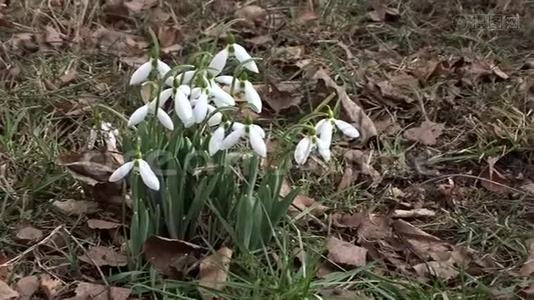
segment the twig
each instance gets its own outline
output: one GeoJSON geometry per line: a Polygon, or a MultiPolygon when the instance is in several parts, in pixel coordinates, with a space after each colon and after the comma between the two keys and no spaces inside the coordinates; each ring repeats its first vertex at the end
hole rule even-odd
{"type": "Polygon", "coordinates": [[[33,245],[24,251],[20,254],[4,263],[0,265],[0,268],[8,266],[14,263],[26,255],[31,252],[39,246],[44,244],[48,242],[57,232],[63,228],[63,225],[59,225],[59,226],[54,229],[54,230],[50,232],[50,234],[37,243],[33,245]]]}

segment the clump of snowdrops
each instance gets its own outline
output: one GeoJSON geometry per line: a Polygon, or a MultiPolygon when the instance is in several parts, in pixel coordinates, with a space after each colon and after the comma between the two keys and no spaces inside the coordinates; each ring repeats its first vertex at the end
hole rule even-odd
{"type": "Polygon", "coordinates": [[[228,44],[215,54],[204,52],[195,55],[195,65],[179,65],[172,68],[158,58],[159,49],[156,42],[150,60],[140,66],[131,76],[129,84],[149,94],[148,100],[133,112],[129,118],[128,125],[132,130],[130,146],[135,154],[112,174],[109,180],[113,182],[128,178],[131,186],[133,202],[133,212],[130,229],[130,253],[136,257],[141,253],[144,241],[152,235],[161,235],[177,239],[190,239],[203,232],[210,231],[209,238],[214,242],[225,240],[229,236],[239,248],[247,251],[258,249],[267,243],[272,236],[278,223],[282,220],[298,191],[294,190],[284,197],[280,195],[282,182],[291,164],[292,156],[297,164],[304,164],[315,150],[326,161],[330,160],[332,137],[336,128],[350,138],[358,138],[359,131],[348,123],[334,118],[332,111],[317,115],[324,117],[314,125],[309,123],[296,125],[284,141],[292,142],[301,131],[306,133],[296,145],[293,155],[277,158],[278,166],[261,167],[261,161],[267,157],[266,138],[272,134],[249,118],[240,118],[236,106],[247,106],[257,114],[262,113],[262,100],[251,81],[259,72],[258,66],[246,49],[231,38],[228,44]]]}

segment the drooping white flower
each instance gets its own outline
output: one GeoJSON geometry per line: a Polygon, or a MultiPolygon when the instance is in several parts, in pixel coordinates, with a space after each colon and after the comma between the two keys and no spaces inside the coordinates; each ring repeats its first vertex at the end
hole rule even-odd
{"type": "Polygon", "coordinates": [[[222,143],[225,137],[225,129],[224,125],[221,125],[213,132],[208,145],[209,155],[212,156],[222,149],[222,143]]]}
{"type": "MultiPolygon", "coordinates": [[[[198,124],[203,122],[206,117],[208,113],[208,97],[205,91],[201,91],[199,96],[191,102],[194,103],[193,111],[194,121],[198,124]]],[[[193,98],[194,96],[193,92],[194,88],[191,93],[191,97],[193,98]]]]}
{"type": "Polygon", "coordinates": [[[168,77],[165,81],[165,84],[168,86],[174,87],[175,83],[179,85],[189,85],[197,72],[197,70],[190,70],[174,75],[176,76],[172,76],[168,77]]]}
{"type": "Polygon", "coordinates": [[[209,88],[209,95],[213,100],[214,104],[218,107],[233,106],[235,105],[235,101],[234,98],[220,87],[215,80],[211,80],[210,83],[208,90],[209,88]]]}
{"type": "Polygon", "coordinates": [[[146,104],[137,109],[130,117],[128,121],[128,127],[134,126],[144,121],[148,114],[155,114],[158,119],[162,125],[168,129],[173,130],[174,126],[172,120],[166,112],[161,108],[166,102],[172,94],[172,89],[166,89],[160,93],[159,99],[159,103],[158,107],[156,107],[156,103],[158,102],[157,98],[146,104]]]}
{"type": "Polygon", "coordinates": [[[190,92],[189,86],[183,86],[184,88],[180,87],[176,89],[174,99],[175,109],[174,107],[175,112],[186,128],[190,127],[194,123],[193,114],[193,110],[190,102],[187,97],[190,92]]]}
{"type": "Polygon", "coordinates": [[[225,66],[227,61],[230,56],[233,56],[241,63],[247,62],[243,66],[250,71],[255,73],[259,73],[258,67],[244,47],[236,43],[228,45],[223,49],[216,54],[213,58],[209,65],[209,72],[215,76],[222,72],[225,66]]]}
{"type": "Polygon", "coordinates": [[[318,133],[320,139],[329,147],[330,147],[332,139],[334,125],[345,135],[351,138],[358,138],[360,135],[359,131],[353,126],[347,122],[330,117],[331,118],[326,118],[319,121],[316,125],[316,129],[318,133]]]}
{"type": "Polygon", "coordinates": [[[129,84],[132,85],[136,85],[141,83],[147,80],[149,76],[152,71],[155,63],[159,76],[163,78],[171,69],[167,64],[158,59],[151,58],[148,62],[143,63],[140,67],[135,70],[131,77],[129,84]]]}
{"type": "Polygon", "coordinates": [[[244,124],[237,122],[235,122],[232,127],[232,132],[222,141],[222,145],[221,149],[226,150],[232,147],[238,143],[242,138],[248,137],[249,142],[251,147],[258,155],[262,157],[266,157],[267,153],[266,145],[264,140],[265,136],[265,132],[259,125],[251,124],[244,124]]]}
{"type": "Polygon", "coordinates": [[[128,175],[135,165],[137,165],[138,169],[140,175],[142,180],[146,186],[153,190],[159,190],[160,186],[159,180],[150,167],[150,165],[144,160],[140,158],[127,162],[120,167],[115,170],[109,178],[108,181],[112,182],[116,182],[122,179],[128,175]]]}
{"type": "Polygon", "coordinates": [[[213,111],[214,113],[216,109],[214,106],[210,105],[208,105],[208,112],[211,116],[208,120],[207,124],[211,127],[219,125],[222,121],[222,118],[223,116],[221,112],[217,112],[213,114],[213,111]]]}
{"type": "Polygon", "coordinates": [[[251,82],[247,80],[242,80],[235,78],[231,76],[223,75],[225,76],[219,76],[215,78],[215,81],[225,85],[231,85],[234,83],[233,87],[233,92],[236,93],[240,92],[244,92],[244,97],[245,99],[256,113],[261,113],[262,109],[262,103],[261,98],[251,82]]]}
{"type": "Polygon", "coordinates": [[[300,165],[304,164],[307,160],[313,150],[318,149],[318,151],[321,156],[325,161],[329,161],[331,157],[331,153],[328,145],[322,140],[315,135],[307,136],[300,140],[295,149],[294,156],[295,161],[300,165]]]}

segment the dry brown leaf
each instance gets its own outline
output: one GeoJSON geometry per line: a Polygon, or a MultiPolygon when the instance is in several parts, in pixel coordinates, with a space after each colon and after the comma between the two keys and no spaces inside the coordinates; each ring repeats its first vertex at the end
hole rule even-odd
{"type": "Polygon", "coordinates": [[[489,165],[480,173],[479,177],[488,180],[480,180],[481,185],[489,191],[497,193],[504,193],[509,192],[509,188],[507,188],[511,183],[510,181],[495,165],[499,159],[498,157],[488,157],[487,161],[489,165]]]}
{"type": "Polygon", "coordinates": [[[390,224],[390,219],[383,215],[375,214],[370,214],[363,218],[357,232],[360,241],[372,241],[383,240],[388,238],[392,236],[392,230],[390,224]]]}
{"type": "Polygon", "coordinates": [[[498,79],[505,80],[509,79],[509,75],[504,72],[496,65],[492,62],[476,61],[464,67],[466,79],[470,80],[474,83],[480,80],[486,80],[493,77],[498,79]]]}
{"type": "Polygon", "coordinates": [[[264,22],[267,18],[267,11],[263,8],[257,5],[247,5],[236,10],[235,15],[236,18],[242,19],[243,25],[253,26],[258,25],[264,22]]]}
{"type": "Polygon", "coordinates": [[[58,32],[55,28],[49,25],[48,24],[45,28],[45,36],[44,38],[46,43],[47,43],[54,47],[60,47],[63,43],[63,41],[62,34],[58,32]]]}
{"type": "Polygon", "coordinates": [[[200,290],[203,299],[212,299],[213,295],[208,291],[211,290],[221,291],[224,287],[227,279],[232,255],[233,251],[227,247],[223,247],[211,255],[205,258],[200,262],[199,273],[199,282],[200,290]]]}
{"type": "Polygon", "coordinates": [[[429,261],[431,262],[426,262],[418,264],[413,266],[414,269],[418,275],[424,278],[428,278],[429,276],[433,276],[446,281],[454,278],[460,274],[454,267],[451,263],[443,261],[429,261]]]}
{"type": "Polygon", "coordinates": [[[303,195],[297,195],[293,201],[292,206],[289,207],[289,211],[290,215],[296,215],[302,212],[308,212],[315,216],[320,216],[324,214],[329,208],[317,202],[313,198],[303,195]]]}
{"type": "Polygon", "coordinates": [[[428,217],[432,217],[436,215],[435,211],[424,208],[419,208],[417,209],[407,210],[403,210],[399,209],[395,210],[392,215],[393,218],[407,218],[428,217]]]}
{"type": "Polygon", "coordinates": [[[261,35],[246,39],[245,41],[248,43],[249,43],[254,46],[262,46],[267,47],[268,45],[273,43],[273,40],[271,35],[269,34],[264,34],[266,35],[261,35]]]}
{"type": "Polygon", "coordinates": [[[520,275],[526,277],[530,276],[534,274],[534,239],[530,239],[527,243],[529,247],[529,254],[526,261],[520,269],[519,272],[520,275]]]}
{"type": "Polygon", "coordinates": [[[170,47],[177,44],[181,40],[183,40],[182,34],[179,28],[175,26],[160,26],[158,29],[158,38],[160,42],[161,47],[164,48],[170,47]]]}
{"type": "Polygon", "coordinates": [[[263,101],[267,103],[277,114],[284,110],[296,106],[300,105],[303,97],[301,91],[301,82],[297,81],[283,81],[283,82],[264,84],[266,85],[256,85],[255,87],[259,92],[262,96],[263,101]]]}
{"type": "Polygon", "coordinates": [[[97,266],[126,266],[128,261],[126,255],[120,253],[109,247],[101,246],[91,246],[87,252],[79,257],[80,260],[89,264],[94,264],[97,266]]]}
{"type": "Polygon", "coordinates": [[[8,300],[15,299],[19,297],[19,293],[9,287],[9,285],[3,281],[0,281],[0,300],[8,300]]]}
{"type": "Polygon", "coordinates": [[[40,287],[42,291],[47,297],[47,299],[55,299],[55,297],[62,285],[61,281],[57,279],[51,277],[51,276],[47,274],[43,274],[39,276],[40,282],[40,287]]]}
{"type": "Polygon", "coordinates": [[[78,77],[78,72],[74,69],[68,69],[59,79],[59,87],[62,87],[67,85],[75,81],[78,77]]]}
{"type": "Polygon", "coordinates": [[[411,246],[412,250],[421,258],[424,260],[431,258],[436,261],[446,261],[450,259],[451,253],[453,246],[442,241],[438,238],[425,232],[409,223],[399,219],[393,222],[393,229],[397,236],[398,236],[411,246]]]}
{"type": "Polygon", "coordinates": [[[357,229],[364,221],[364,219],[368,218],[365,213],[345,214],[340,214],[336,213],[336,214],[331,215],[332,223],[334,226],[342,228],[348,228],[357,229]]]}
{"type": "Polygon", "coordinates": [[[80,153],[72,153],[60,155],[58,162],[59,165],[66,167],[70,174],[76,179],[93,186],[99,183],[107,183],[109,178],[109,177],[118,166],[124,163],[122,155],[117,153],[105,152],[93,150],[80,153]]]}
{"type": "Polygon", "coordinates": [[[347,167],[352,166],[353,168],[353,176],[356,178],[361,174],[371,177],[372,181],[372,185],[376,186],[381,183],[383,178],[379,172],[371,165],[371,161],[369,155],[365,153],[360,150],[348,150],[344,155],[345,159],[347,163],[347,167]]]}
{"type": "Polygon", "coordinates": [[[61,201],[57,200],[51,203],[65,214],[70,215],[83,215],[93,213],[98,210],[98,203],[93,202],[89,201],[78,200],[68,199],[69,200],[61,201]]]}
{"type": "Polygon", "coordinates": [[[17,284],[16,285],[16,289],[20,296],[17,300],[30,300],[35,293],[36,293],[40,286],[40,281],[38,277],[36,276],[27,276],[18,280],[17,284]]]}
{"type": "Polygon", "coordinates": [[[25,226],[18,230],[16,234],[16,238],[21,241],[27,243],[31,243],[39,241],[43,236],[43,232],[41,230],[37,229],[30,225],[29,226],[25,226]]]}
{"type": "Polygon", "coordinates": [[[291,61],[297,61],[302,59],[305,53],[305,47],[303,46],[285,46],[281,47],[277,47],[272,49],[272,56],[278,61],[284,62],[291,61]]]}
{"type": "Polygon", "coordinates": [[[327,242],[328,259],[333,262],[340,265],[354,267],[358,267],[365,266],[366,264],[367,249],[353,245],[353,244],[343,241],[333,237],[330,237],[327,242]]]}
{"type": "Polygon", "coordinates": [[[113,287],[85,282],[80,282],[75,290],[76,295],[77,296],[71,299],[82,300],[82,299],[101,300],[128,300],[131,293],[131,290],[127,288],[117,287],[113,287]]]}
{"type": "Polygon", "coordinates": [[[143,252],[146,258],[154,267],[157,271],[172,278],[178,278],[182,277],[190,272],[191,268],[195,266],[202,251],[200,246],[187,242],[179,240],[165,238],[157,236],[152,236],[146,240],[143,246],[143,252]]]}
{"type": "Polygon", "coordinates": [[[363,143],[365,143],[372,137],[376,136],[377,132],[374,124],[372,120],[365,114],[364,110],[349,97],[344,88],[338,85],[327,73],[324,69],[320,69],[313,75],[313,79],[320,79],[324,81],[326,86],[331,88],[335,90],[337,94],[341,101],[341,105],[348,118],[356,128],[360,131],[363,143]]]}
{"type": "Polygon", "coordinates": [[[408,74],[400,74],[389,77],[387,80],[380,81],[375,83],[371,81],[371,84],[375,84],[379,89],[381,96],[385,98],[393,100],[397,102],[401,101],[407,103],[411,103],[415,101],[411,95],[414,90],[418,89],[419,83],[418,79],[408,74]]]}
{"type": "Polygon", "coordinates": [[[368,15],[370,19],[376,22],[392,21],[397,20],[400,16],[398,9],[394,8],[390,8],[385,5],[382,0],[372,0],[371,4],[374,10],[368,13],[368,15]]]}
{"type": "Polygon", "coordinates": [[[348,188],[353,185],[353,184],[357,179],[358,175],[359,174],[354,172],[353,167],[349,166],[345,168],[342,177],[338,185],[337,190],[338,191],[342,191],[348,188]]]}
{"type": "Polygon", "coordinates": [[[431,122],[432,121],[425,120],[419,127],[411,128],[404,132],[404,137],[409,140],[419,142],[425,145],[435,145],[437,142],[437,138],[441,135],[444,128],[444,124],[431,122]]]}
{"type": "Polygon", "coordinates": [[[90,229],[101,229],[105,230],[114,229],[121,227],[121,225],[120,223],[112,222],[104,220],[96,219],[90,219],[86,221],[90,229]]]}
{"type": "Polygon", "coordinates": [[[318,20],[319,17],[315,11],[311,10],[307,9],[309,10],[304,10],[297,16],[296,20],[295,20],[297,24],[301,25],[305,25],[310,22],[318,20]]]}
{"type": "MultiPolygon", "coordinates": [[[[10,265],[5,265],[7,266],[0,267],[0,281],[6,280],[10,277],[12,269],[12,266],[10,265]]],[[[9,258],[2,252],[0,252],[0,265],[4,264],[9,261],[9,258]]]]}

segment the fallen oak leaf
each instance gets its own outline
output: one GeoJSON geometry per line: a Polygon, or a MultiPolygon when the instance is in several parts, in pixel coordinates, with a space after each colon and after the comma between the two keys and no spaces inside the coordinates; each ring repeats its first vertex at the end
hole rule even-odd
{"type": "Polygon", "coordinates": [[[39,240],[43,237],[43,233],[41,230],[37,229],[30,225],[22,227],[20,230],[18,230],[16,234],[16,238],[21,241],[27,243],[37,242],[39,240]]]}
{"type": "Polygon", "coordinates": [[[220,291],[224,288],[228,275],[231,257],[232,257],[233,251],[227,247],[223,247],[211,255],[205,258],[200,262],[199,271],[199,287],[203,299],[213,299],[214,296],[208,290],[213,290],[220,291]]]}
{"type": "Polygon", "coordinates": [[[96,219],[90,219],[88,220],[87,221],[88,227],[92,229],[99,229],[104,230],[115,229],[121,227],[121,225],[120,223],[112,222],[104,220],[96,219]]]}
{"type": "Polygon", "coordinates": [[[104,300],[127,300],[131,293],[131,289],[119,287],[113,287],[85,282],[79,282],[75,290],[76,295],[77,296],[69,299],[76,300],[81,299],[104,300]]]}
{"type": "Polygon", "coordinates": [[[330,237],[327,241],[328,259],[333,262],[340,265],[344,266],[357,267],[366,266],[366,261],[367,249],[360,247],[333,237],[330,237]]]}
{"type": "Polygon", "coordinates": [[[98,203],[89,201],[77,200],[69,199],[64,201],[56,200],[51,204],[67,215],[83,215],[93,213],[98,210],[98,203]]]}
{"type": "Polygon", "coordinates": [[[15,289],[19,293],[19,297],[18,300],[30,300],[35,293],[36,293],[40,286],[40,281],[38,277],[34,275],[30,276],[27,276],[22,278],[17,281],[15,289]]]}
{"type": "Polygon", "coordinates": [[[3,281],[0,281],[0,300],[9,300],[14,299],[19,297],[19,293],[16,291],[10,288],[8,284],[3,281]]]}
{"type": "Polygon", "coordinates": [[[425,119],[419,127],[411,128],[404,132],[404,137],[409,140],[421,143],[425,145],[435,145],[437,142],[437,138],[441,135],[444,128],[444,124],[439,123],[435,123],[425,119]]]}
{"type": "Polygon", "coordinates": [[[266,21],[267,17],[267,11],[263,8],[257,5],[247,5],[236,10],[235,15],[236,18],[241,19],[241,23],[248,26],[253,27],[262,23],[266,21]]]}
{"type": "Polygon", "coordinates": [[[97,267],[102,266],[115,266],[113,267],[123,266],[127,265],[127,257],[123,254],[116,251],[109,247],[101,246],[91,246],[87,252],[79,257],[80,260],[89,264],[97,265],[97,267]]]}
{"type": "Polygon", "coordinates": [[[143,245],[143,252],[146,260],[150,262],[159,273],[174,278],[179,278],[184,276],[190,272],[192,268],[196,266],[203,248],[197,245],[177,239],[170,239],[154,235],[148,238],[143,245]]]}
{"type": "Polygon", "coordinates": [[[414,269],[419,276],[426,278],[430,275],[438,278],[447,281],[456,277],[459,275],[459,271],[455,269],[452,264],[446,261],[431,261],[429,262],[424,262],[413,266],[414,269]]]}

